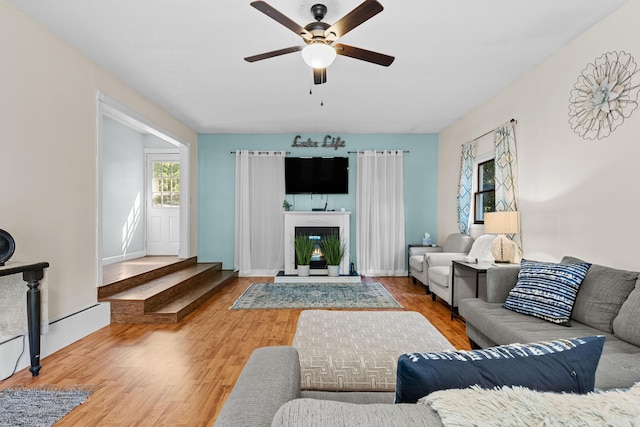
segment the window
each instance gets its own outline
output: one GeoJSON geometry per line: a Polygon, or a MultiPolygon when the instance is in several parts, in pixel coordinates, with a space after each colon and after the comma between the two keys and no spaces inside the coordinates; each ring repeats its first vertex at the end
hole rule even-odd
{"type": "Polygon", "coordinates": [[[180,204],[180,162],[159,161],[153,163],[153,184],[152,195],[153,207],[178,207],[180,204]]]}
{"type": "Polygon", "coordinates": [[[493,212],[495,209],[495,159],[491,159],[478,164],[477,169],[477,179],[475,183],[475,187],[477,190],[474,194],[474,224],[484,224],[484,213],[489,212],[493,212]]]}

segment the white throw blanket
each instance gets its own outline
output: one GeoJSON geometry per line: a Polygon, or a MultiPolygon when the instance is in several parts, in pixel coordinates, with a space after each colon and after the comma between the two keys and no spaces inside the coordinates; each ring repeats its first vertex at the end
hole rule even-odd
{"type": "Polygon", "coordinates": [[[431,405],[441,418],[444,426],[504,426],[560,426],[564,427],[605,426],[640,426],[640,382],[634,386],[626,391],[615,390],[591,393],[585,395],[562,393],[538,392],[522,387],[506,387],[489,390],[483,390],[476,386],[466,389],[457,389],[438,391],[420,399],[419,403],[431,405]]]}

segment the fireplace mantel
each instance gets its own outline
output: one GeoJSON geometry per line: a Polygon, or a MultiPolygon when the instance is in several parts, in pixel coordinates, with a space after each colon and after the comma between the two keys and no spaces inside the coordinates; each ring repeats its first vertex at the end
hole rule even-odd
{"type": "MultiPolygon", "coordinates": [[[[296,227],[338,227],[340,230],[340,236],[345,245],[345,254],[340,265],[340,274],[349,274],[349,240],[350,232],[349,228],[351,212],[345,211],[284,211],[284,234],[285,262],[284,271],[285,275],[293,275],[297,274],[295,259],[294,239],[296,227]]],[[[328,274],[326,269],[312,270],[311,274],[328,274]]]]}

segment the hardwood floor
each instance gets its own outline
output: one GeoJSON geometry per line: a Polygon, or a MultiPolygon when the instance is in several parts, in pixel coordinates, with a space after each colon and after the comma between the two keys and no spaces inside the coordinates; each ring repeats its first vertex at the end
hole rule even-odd
{"type": "MultiPolygon", "coordinates": [[[[208,302],[175,325],[110,325],[44,359],[40,377],[33,378],[26,368],[0,384],[0,389],[15,387],[34,387],[49,385],[56,387],[93,386],[96,390],[89,399],[60,421],[56,426],[144,426],[159,425],[182,426],[210,426],[214,420],[251,352],[258,347],[291,344],[301,309],[255,310],[228,310],[239,295],[253,282],[272,281],[272,278],[237,278],[213,296],[208,302]]],[[[406,310],[421,312],[457,349],[469,349],[464,322],[459,319],[451,321],[449,309],[440,302],[432,302],[422,286],[412,284],[410,278],[379,277],[362,279],[381,282],[406,310]]]]}

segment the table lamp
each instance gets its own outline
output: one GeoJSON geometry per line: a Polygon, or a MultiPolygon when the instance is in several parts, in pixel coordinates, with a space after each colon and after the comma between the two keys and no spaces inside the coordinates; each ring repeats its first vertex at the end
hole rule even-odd
{"type": "Polygon", "coordinates": [[[492,243],[491,250],[496,263],[508,263],[513,261],[515,254],[515,243],[507,238],[505,234],[519,233],[519,216],[517,211],[501,211],[499,212],[489,212],[484,214],[484,224],[485,232],[491,234],[499,234],[492,243]]]}

